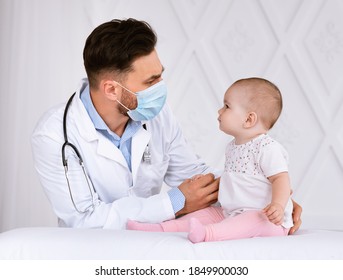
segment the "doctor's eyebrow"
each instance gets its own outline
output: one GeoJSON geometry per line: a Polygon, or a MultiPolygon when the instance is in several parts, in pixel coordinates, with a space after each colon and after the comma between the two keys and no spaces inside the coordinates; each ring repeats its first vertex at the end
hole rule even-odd
{"type": "Polygon", "coordinates": [[[163,73],[165,69],[163,65],[162,68],[162,69],[160,74],[153,75],[151,76],[147,79],[146,79],[144,83],[148,83],[147,84],[152,82],[156,80],[157,79],[158,79],[162,76],[162,72],[163,73]]]}

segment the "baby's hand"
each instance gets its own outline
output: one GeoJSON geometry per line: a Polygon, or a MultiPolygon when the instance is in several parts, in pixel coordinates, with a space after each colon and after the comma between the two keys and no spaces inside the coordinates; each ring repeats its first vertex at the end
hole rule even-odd
{"type": "Polygon", "coordinates": [[[271,203],[264,208],[263,211],[266,215],[268,217],[269,221],[275,224],[276,225],[281,225],[283,221],[284,215],[284,210],[282,206],[280,204],[276,203],[271,203]]]}

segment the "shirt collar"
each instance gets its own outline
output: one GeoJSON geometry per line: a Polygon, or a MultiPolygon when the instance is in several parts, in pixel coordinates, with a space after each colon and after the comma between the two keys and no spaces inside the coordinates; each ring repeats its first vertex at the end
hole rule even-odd
{"type": "MultiPolygon", "coordinates": [[[[96,110],[91,99],[89,85],[87,85],[81,93],[81,100],[83,103],[90,118],[93,123],[96,130],[98,130],[107,131],[110,135],[114,135],[118,137],[120,140],[120,137],[110,130],[106,124],[96,110]]],[[[143,124],[139,121],[134,121],[130,119],[125,129],[123,136],[127,136],[122,138],[131,138],[138,130],[142,125],[143,124]]]]}

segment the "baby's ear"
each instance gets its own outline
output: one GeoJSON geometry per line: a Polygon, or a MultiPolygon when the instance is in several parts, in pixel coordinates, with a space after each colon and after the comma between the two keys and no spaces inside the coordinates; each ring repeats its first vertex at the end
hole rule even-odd
{"type": "Polygon", "coordinates": [[[257,122],[258,117],[256,113],[254,112],[249,112],[244,123],[244,128],[249,128],[254,126],[257,122]]]}

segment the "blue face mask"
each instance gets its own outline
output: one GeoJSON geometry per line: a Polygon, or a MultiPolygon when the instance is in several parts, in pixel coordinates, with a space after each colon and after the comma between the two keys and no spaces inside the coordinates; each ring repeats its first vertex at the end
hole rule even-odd
{"type": "Polygon", "coordinates": [[[166,100],[167,94],[167,89],[166,85],[162,79],[161,81],[144,90],[135,93],[129,90],[120,84],[116,83],[129,92],[136,95],[138,104],[134,110],[131,110],[124,105],[119,101],[117,100],[118,103],[129,111],[127,113],[131,119],[135,121],[142,121],[149,120],[153,118],[160,112],[164,105],[166,100]]]}

